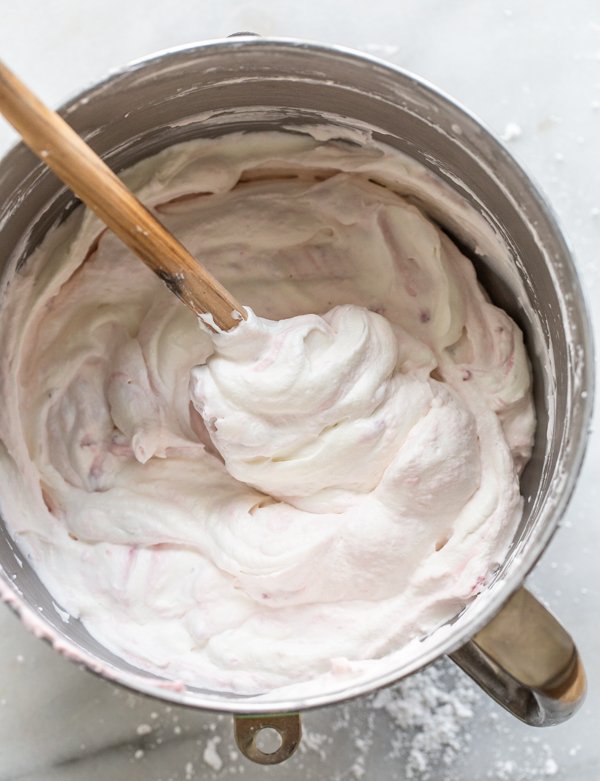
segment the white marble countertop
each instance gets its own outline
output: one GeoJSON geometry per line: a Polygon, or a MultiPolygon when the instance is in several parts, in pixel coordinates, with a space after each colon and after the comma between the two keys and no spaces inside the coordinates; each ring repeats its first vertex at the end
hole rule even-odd
{"type": "MultiPolygon", "coordinates": [[[[412,706],[412,731],[399,729],[405,720],[399,711],[375,709],[369,699],[306,715],[304,749],[286,765],[266,769],[250,765],[235,752],[229,719],[173,708],[126,693],[76,668],[27,633],[8,609],[0,609],[0,781],[87,781],[264,778],[291,780],[406,779],[521,781],[553,777],[559,781],[599,781],[600,772],[600,632],[597,621],[600,604],[598,494],[600,459],[600,432],[593,434],[584,470],[563,526],[529,582],[575,635],[588,669],[590,692],[582,711],[566,725],[538,731],[518,723],[487,700],[464,678],[438,665],[442,678],[434,691],[415,675],[401,694],[412,706]],[[433,702],[425,706],[423,692],[433,692],[433,702]]],[[[600,326],[600,8],[597,0],[504,0],[380,0],[376,2],[322,0],[300,4],[287,0],[221,1],[211,4],[181,0],[169,4],[155,0],[3,0],[0,22],[0,50],[2,57],[54,106],[116,65],[161,48],[245,30],[346,44],[386,58],[432,81],[470,108],[500,136],[512,122],[521,130],[509,143],[510,149],[550,198],[575,253],[598,335],[600,326]]],[[[12,132],[0,121],[0,153],[13,141],[12,132]]]]}

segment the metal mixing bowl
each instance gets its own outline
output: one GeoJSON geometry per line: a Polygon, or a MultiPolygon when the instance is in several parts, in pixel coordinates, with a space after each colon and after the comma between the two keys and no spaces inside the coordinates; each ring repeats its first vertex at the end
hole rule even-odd
{"type": "MultiPolygon", "coordinates": [[[[583,696],[585,681],[573,643],[556,622],[520,586],[554,533],[575,484],[583,456],[592,404],[593,366],[591,331],[580,286],[568,249],[549,208],[522,169],[480,123],[448,97],[405,71],[354,51],[293,40],[253,38],[248,36],[204,43],[162,52],[131,64],[78,95],[61,109],[71,125],[118,171],[178,141],[241,130],[278,129],[284,126],[336,123],[341,127],[359,127],[424,164],[478,211],[497,232],[509,250],[510,262],[490,253],[475,258],[476,269],[491,298],[517,321],[524,331],[533,366],[538,425],[534,454],[521,480],[526,509],[509,556],[495,580],[451,625],[427,638],[410,656],[381,663],[376,672],[338,690],[325,690],[305,696],[250,697],[176,685],[132,666],[100,645],[77,619],[65,624],[52,607],[52,598],[27,562],[19,563],[15,546],[2,523],[0,527],[1,593],[28,625],[64,653],[113,681],[172,702],[255,717],[237,720],[237,738],[245,753],[260,762],[276,762],[286,757],[300,736],[297,717],[283,721],[272,716],[336,702],[391,684],[448,652],[504,706],[531,723],[555,723],[573,712],[583,696]],[[282,733],[285,745],[275,754],[262,754],[254,744],[255,732],[270,723],[282,733]],[[509,659],[500,641],[517,628],[509,659]],[[535,670],[522,661],[535,646],[535,670]],[[529,627],[527,645],[519,650],[524,627],[529,627]],[[515,592],[508,607],[491,621],[515,592]]],[[[0,257],[5,295],[11,279],[53,225],[72,211],[79,202],[20,144],[0,162],[0,257]]],[[[473,241],[442,213],[434,217],[461,242],[466,252],[474,252],[473,241]]]]}

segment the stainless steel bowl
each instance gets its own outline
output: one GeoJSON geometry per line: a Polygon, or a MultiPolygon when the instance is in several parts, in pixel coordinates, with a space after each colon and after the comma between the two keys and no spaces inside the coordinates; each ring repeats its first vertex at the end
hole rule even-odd
{"type": "MultiPolygon", "coordinates": [[[[337,702],[386,686],[417,670],[443,654],[449,654],[494,697],[522,719],[537,724],[555,723],[573,713],[583,697],[585,679],[574,645],[564,630],[521,586],[555,531],[575,484],[584,453],[592,405],[593,375],[592,336],[581,289],[568,249],[549,208],[522,169],[483,126],[455,102],[421,80],[397,68],[357,52],[299,41],[242,36],[165,51],[131,64],[78,95],[61,109],[71,125],[118,171],[176,142],[235,131],[328,123],[370,130],[372,135],[423,163],[477,210],[497,232],[511,254],[509,263],[491,253],[474,258],[478,274],[494,301],[509,312],[524,330],[533,365],[538,427],[534,455],[522,479],[527,508],[508,558],[493,584],[451,624],[424,641],[414,654],[382,664],[376,673],[342,689],[297,696],[250,697],[179,686],[131,666],[100,645],[76,619],[65,625],[52,608],[52,598],[27,563],[19,564],[14,545],[3,524],[0,528],[0,592],[30,626],[59,650],[109,679],[141,692],[178,703],[237,714],[237,740],[245,754],[260,762],[275,762],[287,757],[299,738],[299,719],[273,716],[337,702]],[[254,741],[257,731],[270,724],[283,734],[283,747],[273,754],[260,753],[254,741]]],[[[78,201],[20,144],[0,162],[0,257],[4,291],[46,232],[78,206],[78,201]]],[[[446,214],[434,215],[471,252],[473,241],[446,214]]]]}

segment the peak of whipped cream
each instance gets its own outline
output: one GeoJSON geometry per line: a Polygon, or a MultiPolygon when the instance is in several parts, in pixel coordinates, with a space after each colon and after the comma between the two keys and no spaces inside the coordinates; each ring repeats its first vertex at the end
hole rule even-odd
{"type": "Polygon", "coordinates": [[[0,412],[2,512],[11,533],[61,608],[80,620],[99,641],[138,667],[209,689],[259,693],[325,676],[348,676],[452,619],[483,587],[505,555],[522,511],[518,476],[531,451],[535,423],[529,366],[521,333],[509,316],[492,304],[480,286],[472,263],[414,201],[415,193],[436,193],[438,210],[463,214],[466,227],[478,224],[431,175],[382,145],[359,147],[287,133],[259,133],[182,143],[136,166],[125,175],[166,224],[248,308],[248,318],[228,333],[209,334],[175,297],[87,212],[76,212],[49,235],[6,291],[0,322],[2,408],[0,412]]]}
{"type": "Polygon", "coordinates": [[[424,393],[411,376],[404,377],[398,370],[399,344],[393,329],[383,317],[360,307],[348,305],[336,307],[322,316],[312,314],[276,321],[259,318],[249,309],[249,318],[232,331],[213,336],[214,351],[205,364],[192,370],[191,397],[195,407],[202,416],[214,444],[222,456],[229,474],[271,496],[303,509],[337,510],[352,506],[357,496],[375,490],[407,431],[431,400],[426,383],[424,393]]]}

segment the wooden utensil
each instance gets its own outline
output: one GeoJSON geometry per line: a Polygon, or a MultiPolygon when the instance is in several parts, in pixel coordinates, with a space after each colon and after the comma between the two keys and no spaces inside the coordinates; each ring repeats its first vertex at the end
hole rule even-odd
{"type": "Polygon", "coordinates": [[[240,317],[246,318],[245,311],[236,300],[215,278],[142,204],[101,159],[59,115],[47,107],[0,61],[0,111],[19,133],[25,143],[137,256],[143,260],[196,315],[210,314],[220,329],[229,330],[239,322],[240,317]]]}

